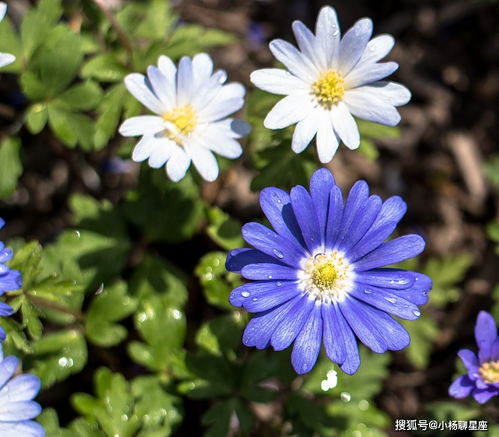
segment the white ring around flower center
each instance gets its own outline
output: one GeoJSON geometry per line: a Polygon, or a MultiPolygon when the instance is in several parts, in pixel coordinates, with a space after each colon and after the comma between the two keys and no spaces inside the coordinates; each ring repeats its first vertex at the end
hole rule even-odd
{"type": "Polygon", "coordinates": [[[314,298],[326,303],[331,301],[340,302],[344,300],[353,287],[354,274],[352,265],[347,260],[343,253],[336,250],[319,253],[303,259],[301,263],[301,270],[298,272],[299,288],[314,298]]]}

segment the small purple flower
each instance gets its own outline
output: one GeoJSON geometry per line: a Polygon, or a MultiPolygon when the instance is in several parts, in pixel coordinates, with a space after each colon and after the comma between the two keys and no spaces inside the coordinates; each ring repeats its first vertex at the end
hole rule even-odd
{"type": "MultiPolygon", "coordinates": [[[[9,268],[5,263],[11,259],[13,255],[13,251],[5,247],[4,243],[0,241],[0,296],[4,294],[7,291],[15,290],[20,288],[22,284],[22,278],[20,272],[9,268]]],[[[4,302],[0,302],[0,316],[10,316],[13,311],[11,307],[4,302]]],[[[0,327],[0,342],[5,340],[5,331],[0,327]]],[[[5,221],[0,218],[0,229],[4,227],[5,221]]]]}
{"type": "Polygon", "coordinates": [[[418,235],[407,235],[387,241],[406,211],[406,204],[400,197],[394,196],[383,202],[378,195],[369,195],[369,187],[365,181],[359,181],[353,186],[345,203],[340,189],[328,169],[320,169],[312,175],[309,192],[302,186],[295,186],[289,194],[277,188],[266,188],[261,192],[260,204],[274,231],[256,222],[243,225],[242,236],[254,249],[236,249],[229,254],[226,264],[227,270],[240,273],[245,278],[251,281],[233,290],[230,296],[231,304],[257,314],[247,325],[243,337],[243,344],[263,349],[270,345],[276,350],[282,350],[294,343],[291,359],[297,373],[302,374],[312,370],[323,343],[329,360],[339,364],[342,370],[350,374],[354,374],[360,365],[357,338],[376,353],[406,348],[410,341],[409,334],[392,316],[415,321],[421,314],[418,306],[427,303],[431,280],[426,276],[416,272],[384,267],[418,255],[424,249],[424,240],[418,235]]]}
{"type": "Polygon", "coordinates": [[[472,351],[464,348],[457,353],[467,370],[467,374],[460,377],[453,382],[449,389],[450,396],[457,398],[464,398],[471,394],[478,403],[483,404],[493,397],[499,394],[499,339],[496,324],[492,316],[487,311],[481,311],[478,316],[475,328],[475,337],[478,348],[478,358],[472,351]]]}

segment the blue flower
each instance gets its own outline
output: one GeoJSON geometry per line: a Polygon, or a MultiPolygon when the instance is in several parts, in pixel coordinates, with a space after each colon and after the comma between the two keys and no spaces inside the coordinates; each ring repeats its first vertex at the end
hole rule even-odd
{"type": "Polygon", "coordinates": [[[41,411],[40,405],[32,400],[40,391],[40,382],[39,378],[33,375],[22,374],[14,377],[19,361],[16,357],[12,356],[4,358],[2,349],[0,344],[0,436],[5,437],[45,437],[45,431],[41,425],[31,420],[39,415],[41,411]]]}
{"type": "Polygon", "coordinates": [[[356,337],[376,353],[405,348],[411,342],[407,331],[389,315],[394,315],[407,320],[417,319],[420,315],[418,305],[426,304],[432,281],[424,274],[398,269],[382,267],[416,256],[424,249],[425,243],[419,235],[407,235],[385,242],[406,211],[406,204],[399,196],[393,196],[383,203],[379,196],[370,195],[366,181],[358,181],[351,190],[345,204],[341,192],[329,170],[321,169],[312,174],[309,193],[303,186],[295,186],[289,194],[277,188],[266,188],[261,192],[260,204],[274,231],[259,223],[247,223],[242,229],[243,238],[256,249],[236,249],[229,254],[226,264],[227,270],[241,273],[249,282],[233,290],[230,296],[231,304],[257,314],[248,324],[243,335],[243,344],[263,349],[270,345],[276,350],[285,349],[293,343],[292,363],[297,373],[302,374],[313,369],[323,342],[327,356],[349,374],[355,373],[360,364],[356,337]]]}
{"type": "MultiPolygon", "coordinates": [[[[3,242],[0,241],[0,296],[4,294],[7,291],[19,289],[22,284],[22,278],[20,272],[9,268],[5,263],[11,259],[13,255],[12,251],[6,248],[3,242]]],[[[13,311],[11,307],[3,302],[0,302],[0,316],[10,316],[13,311]]],[[[0,327],[0,341],[5,340],[5,331],[0,327]]],[[[5,222],[0,217],[0,229],[4,227],[5,222]]]]}
{"type": "Polygon", "coordinates": [[[463,349],[458,352],[458,355],[467,369],[467,374],[460,377],[453,382],[449,389],[449,393],[452,397],[459,398],[464,398],[471,394],[478,403],[482,404],[486,402],[491,398],[499,394],[499,339],[496,324],[492,316],[485,311],[481,311],[478,316],[475,328],[475,337],[478,348],[478,358],[471,350],[463,349]]]}

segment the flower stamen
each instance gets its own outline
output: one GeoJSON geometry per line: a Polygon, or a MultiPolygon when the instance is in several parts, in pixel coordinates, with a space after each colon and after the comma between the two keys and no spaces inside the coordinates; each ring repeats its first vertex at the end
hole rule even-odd
{"type": "Polygon", "coordinates": [[[191,134],[194,130],[197,124],[197,116],[193,107],[187,104],[183,106],[174,108],[172,111],[166,112],[162,116],[164,121],[168,123],[171,126],[166,131],[167,136],[181,146],[183,144],[182,138],[191,134]]]}
{"type": "Polygon", "coordinates": [[[329,110],[343,98],[345,92],[344,79],[337,71],[329,70],[329,71],[322,73],[319,77],[311,86],[312,93],[315,97],[319,105],[329,110]]]}
{"type": "Polygon", "coordinates": [[[334,301],[343,301],[353,284],[353,270],[350,264],[341,252],[335,250],[325,253],[321,253],[304,260],[302,264],[302,269],[299,273],[299,284],[302,289],[316,299],[327,302],[334,301]]]}
{"type": "Polygon", "coordinates": [[[481,377],[484,382],[490,384],[499,382],[499,361],[491,361],[483,363],[478,370],[481,377]]]}

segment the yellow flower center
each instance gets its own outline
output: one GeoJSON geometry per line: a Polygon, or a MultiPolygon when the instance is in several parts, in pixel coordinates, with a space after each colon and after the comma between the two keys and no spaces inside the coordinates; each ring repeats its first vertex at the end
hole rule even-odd
{"type": "Polygon", "coordinates": [[[479,369],[479,373],[482,379],[486,383],[499,383],[499,361],[491,361],[482,364],[479,369]]]}
{"type": "Polygon", "coordinates": [[[197,124],[197,116],[193,107],[187,104],[183,106],[174,108],[173,111],[165,112],[162,117],[165,122],[171,123],[172,128],[167,128],[167,136],[172,140],[176,142],[180,145],[182,144],[182,137],[187,136],[193,132],[197,124]]]}
{"type": "Polygon", "coordinates": [[[322,73],[316,81],[311,86],[312,93],[322,107],[329,109],[340,101],[344,95],[345,91],[344,83],[345,81],[343,77],[337,72],[333,70],[329,70],[329,71],[322,73]]]}
{"type": "Polygon", "coordinates": [[[315,298],[322,301],[343,301],[353,284],[353,270],[350,264],[341,252],[335,250],[330,252],[317,254],[306,259],[302,262],[302,269],[299,273],[299,284],[300,288],[315,298]]]}

